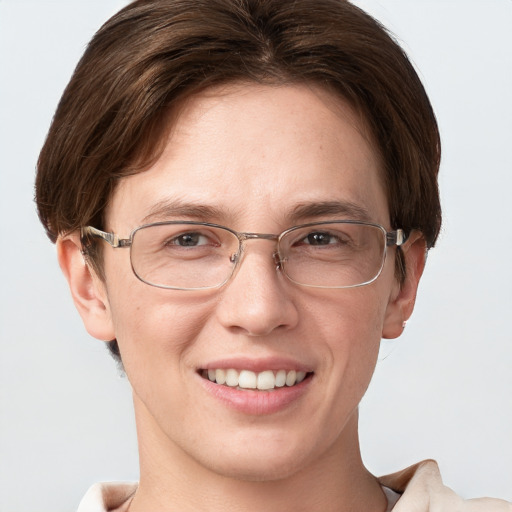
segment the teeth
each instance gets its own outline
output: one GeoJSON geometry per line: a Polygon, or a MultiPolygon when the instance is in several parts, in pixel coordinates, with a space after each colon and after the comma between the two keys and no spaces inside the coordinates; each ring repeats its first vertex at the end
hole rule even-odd
{"type": "Polygon", "coordinates": [[[247,370],[238,371],[234,369],[210,369],[206,372],[209,380],[218,384],[223,384],[232,387],[236,387],[244,389],[272,390],[272,389],[286,386],[290,387],[303,381],[306,376],[306,372],[292,370],[288,371],[284,370],[280,370],[276,372],[268,370],[257,373],[247,370]]]}
{"type": "Polygon", "coordinates": [[[217,369],[216,371],[215,369],[215,381],[219,384],[225,384],[226,382],[226,371],[221,369],[217,369]]]}
{"type": "Polygon", "coordinates": [[[227,386],[233,387],[237,387],[239,383],[239,374],[236,370],[232,369],[228,369],[226,372],[226,377],[225,382],[227,386]]]}
{"type": "Polygon", "coordinates": [[[296,380],[296,371],[292,370],[288,372],[286,378],[286,385],[288,386],[292,386],[295,384],[296,380]]]}
{"type": "Polygon", "coordinates": [[[259,373],[257,377],[257,388],[260,390],[264,390],[273,389],[275,386],[275,377],[273,372],[269,370],[270,371],[264,371],[259,373]]]}
{"type": "Polygon", "coordinates": [[[278,387],[283,387],[286,383],[286,377],[287,375],[285,370],[279,370],[276,374],[275,382],[275,386],[278,387]]]}
{"type": "Polygon", "coordinates": [[[238,382],[239,387],[247,389],[255,389],[260,386],[258,386],[258,378],[254,372],[245,370],[242,370],[239,375],[238,382]]]}

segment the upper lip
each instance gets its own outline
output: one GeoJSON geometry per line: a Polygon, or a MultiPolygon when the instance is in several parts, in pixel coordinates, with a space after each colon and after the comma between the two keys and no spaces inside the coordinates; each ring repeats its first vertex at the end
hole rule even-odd
{"type": "Polygon", "coordinates": [[[247,370],[258,372],[269,370],[277,371],[280,370],[294,370],[308,372],[312,371],[312,367],[293,359],[284,357],[255,358],[241,357],[229,357],[231,358],[219,359],[209,362],[200,368],[205,370],[212,369],[224,369],[247,370]]]}

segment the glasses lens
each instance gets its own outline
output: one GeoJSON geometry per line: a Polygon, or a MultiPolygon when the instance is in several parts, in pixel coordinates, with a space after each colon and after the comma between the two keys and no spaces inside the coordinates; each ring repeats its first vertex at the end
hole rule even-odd
{"type": "Polygon", "coordinates": [[[132,268],[139,279],[151,285],[164,288],[187,289],[213,288],[222,285],[233,273],[235,257],[239,249],[238,237],[227,229],[199,224],[188,223],[182,224],[174,223],[146,225],[134,232],[131,253],[132,268]]]}
{"type": "Polygon", "coordinates": [[[340,222],[338,223],[324,223],[299,227],[291,230],[282,237],[280,243],[280,253],[283,260],[283,270],[291,280],[299,284],[316,287],[339,288],[358,286],[373,281],[381,272],[385,258],[386,238],[385,230],[377,226],[354,223],[340,222]]]}

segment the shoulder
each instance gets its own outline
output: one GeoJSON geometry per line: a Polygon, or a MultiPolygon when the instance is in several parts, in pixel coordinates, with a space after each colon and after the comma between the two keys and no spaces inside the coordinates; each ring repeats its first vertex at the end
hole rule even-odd
{"type": "Polygon", "coordinates": [[[380,478],[380,483],[402,494],[402,495],[392,512],[512,512],[512,504],[505,501],[491,498],[485,498],[465,500],[460,497],[452,490],[443,484],[437,463],[432,460],[426,460],[396,473],[380,478]]]}

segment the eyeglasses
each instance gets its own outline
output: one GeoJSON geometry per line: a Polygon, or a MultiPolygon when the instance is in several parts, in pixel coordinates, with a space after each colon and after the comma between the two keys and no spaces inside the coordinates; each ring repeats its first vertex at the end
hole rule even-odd
{"type": "Polygon", "coordinates": [[[210,289],[221,287],[233,276],[242,259],[247,241],[257,239],[272,241],[277,245],[273,257],[277,268],[293,282],[303,286],[321,288],[348,288],[366,285],[377,279],[383,269],[388,246],[401,246],[407,239],[402,229],[389,232],[379,224],[348,220],[317,222],[296,226],[286,230],[279,235],[258,233],[240,233],[226,227],[210,223],[181,221],[156,222],[135,228],[128,239],[120,239],[117,234],[105,232],[90,226],[82,228],[82,240],[86,246],[92,242],[91,238],[101,238],[115,248],[130,248],[131,266],[136,277],[149,285],[167,289],[186,290],[210,289]]]}

